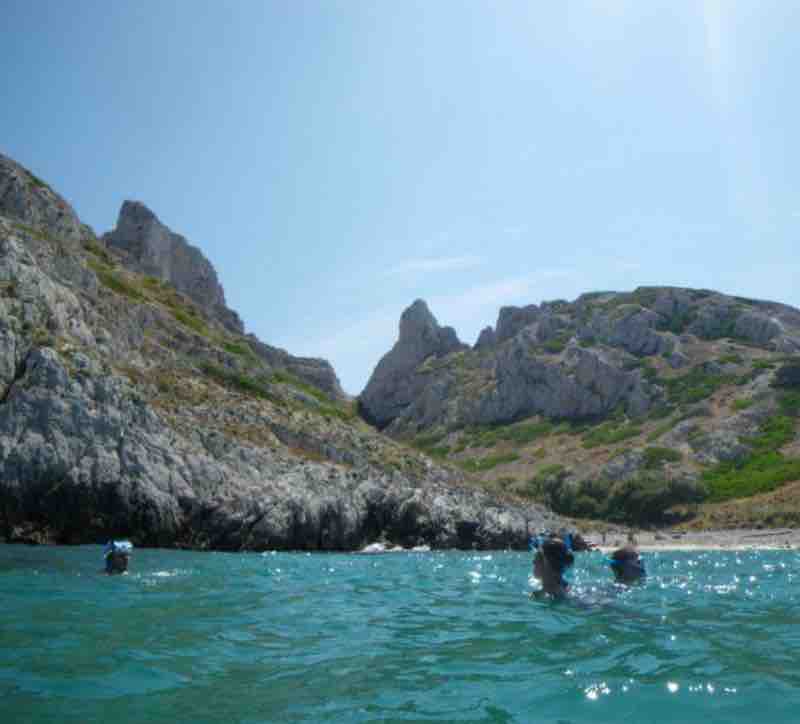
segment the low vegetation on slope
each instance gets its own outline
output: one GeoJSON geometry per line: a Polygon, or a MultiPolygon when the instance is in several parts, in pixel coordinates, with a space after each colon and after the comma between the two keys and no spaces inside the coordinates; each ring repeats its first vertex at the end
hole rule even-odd
{"type": "MultiPolygon", "coordinates": [[[[648,364],[651,379],[665,388],[664,403],[652,407],[648,415],[633,419],[620,410],[605,420],[556,421],[537,416],[511,424],[424,431],[410,439],[411,444],[427,454],[476,475],[488,490],[543,503],[563,515],[641,525],[675,523],[702,515],[706,507],[726,501],[746,499],[768,493],[800,479],[800,452],[797,435],[797,420],[800,415],[800,358],[779,354],[767,355],[764,351],[728,338],[705,344],[704,360],[684,371],[674,371],[657,362],[648,364]]],[[[751,524],[757,522],[745,504],[728,508],[727,524],[734,524],[737,516],[751,524]]],[[[792,517],[784,499],[780,521],[792,517]]],[[[795,507],[800,516],[800,498],[795,507]]]]}

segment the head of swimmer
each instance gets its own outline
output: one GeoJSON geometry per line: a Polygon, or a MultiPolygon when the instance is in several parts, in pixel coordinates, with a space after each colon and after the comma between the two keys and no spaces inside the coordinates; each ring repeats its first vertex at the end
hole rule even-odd
{"type": "Polygon", "coordinates": [[[640,558],[638,551],[631,546],[626,546],[616,550],[611,555],[611,569],[617,583],[628,584],[635,583],[642,580],[646,574],[644,565],[640,558]]]}
{"type": "Polygon", "coordinates": [[[109,553],[106,558],[106,572],[109,574],[121,574],[127,571],[129,560],[129,556],[127,552],[114,550],[109,553]]]}
{"type": "Polygon", "coordinates": [[[562,539],[556,537],[550,537],[541,542],[534,558],[533,567],[533,575],[541,581],[543,592],[553,595],[562,595],[566,593],[567,585],[563,577],[564,573],[574,562],[574,556],[562,539]]]}

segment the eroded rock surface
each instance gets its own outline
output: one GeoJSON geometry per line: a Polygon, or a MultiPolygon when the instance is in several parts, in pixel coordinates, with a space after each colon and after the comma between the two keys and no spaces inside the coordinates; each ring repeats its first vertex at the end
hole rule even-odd
{"type": "MultiPolygon", "coordinates": [[[[49,187],[6,158],[0,163],[0,541],[80,543],[129,536],[136,544],[228,549],[352,550],[378,540],[402,546],[525,548],[528,534],[556,518],[539,506],[506,505],[465,484],[463,476],[381,436],[355,417],[331,366],[324,360],[296,357],[243,333],[240,320],[227,306],[215,272],[206,258],[139,204],[126,203],[117,228],[102,244],[49,187]]],[[[431,351],[445,355],[460,346],[452,330],[438,329],[420,308],[402,326],[409,360],[431,351]]]]}

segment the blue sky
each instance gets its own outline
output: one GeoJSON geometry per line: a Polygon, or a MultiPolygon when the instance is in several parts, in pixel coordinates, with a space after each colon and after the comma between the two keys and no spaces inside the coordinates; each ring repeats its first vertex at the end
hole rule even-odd
{"type": "Polygon", "coordinates": [[[0,41],[3,111],[0,115],[0,148],[58,188],[98,233],[111,229],[123,199],[139,199],[213,260],[231,305],[259,338],[298,354],[328,358],[349,393],[359,393],[379,358],[395,342],[400,312],[416,298],[425,298],[441,324],[454,325],[463,341],[473,343],[482,327],[495,323],[500,306],[575,297],[584,291],[664,284],[709,288],[800,305],[797,244],[800,225],[800,103],[796,77],[800,62],[800,4],[781,0],[744,2],[716,0],[590,0],[560,3],[452,0],[122,1],[4,0],[0,41]]]}

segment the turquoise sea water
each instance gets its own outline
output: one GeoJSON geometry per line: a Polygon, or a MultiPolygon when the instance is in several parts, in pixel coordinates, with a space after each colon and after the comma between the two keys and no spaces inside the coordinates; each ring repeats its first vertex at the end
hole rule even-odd
{"type": "Polygon", "coordinates": [[[644,554],[650,574],[645,585],[625,591],[614,586],[599,554],[582,554],[572,574],[574,600],[560,603],[531,601],[530,555],[518,553],[445,553],[377,555],[229,554],[137,549],[129,576],[102,576],[100,546],[41,548],[0,545],[0,722],[429,722],[800,722],[800,554],[790,551],[644,554]]]}

